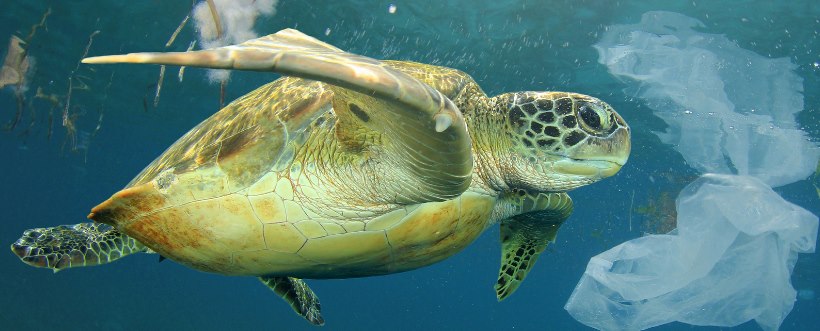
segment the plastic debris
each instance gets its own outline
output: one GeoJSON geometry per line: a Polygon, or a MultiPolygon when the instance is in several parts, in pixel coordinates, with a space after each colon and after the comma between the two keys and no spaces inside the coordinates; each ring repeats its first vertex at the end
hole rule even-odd
{"type": "MultiPolygon", "coordinates": [[[[199,2],[194,8],[192,14],[199,36],[199,45],[204,49],[220,47],[243,42],[258,37],[257,33],[252,29],[259,16],[270,16],[275,14],[275,10],[278,0],[208,0],[199,2]]],[[[230,78],[230,71],[224,70],[208,69],[208,77],[210,82],[223,84],[230,78]]]]}
{"type": "Polygon", "coordinates": [[[788,58],[770,59],[740,47],[723,35],[703,33],[695,30],[705,26],[698,20],[673,12],[655,11],[644,13],[639,24],[609,26],[599,42],[594,46],[599,52],[599,62],[607,66],[611,74],[630,82],[627,94],[641,98],[669,127],[666,131],[656,133],[662,141],[671,145],[682,154],[688,164],[703,173],[729,173],[754,176],[774,187],[785,185],[808,177],[813,173],[820,151],[798,127],[794,115],[803,110],[802,79],[793,71],[798,67],[788,58]]]}
{"type": "Polygon", "coordinates": [[[818,218],[806,210],[784,200],[767,185],[754,177],[712,174],[703,176],[685,188],[677,200],[678,230],[667,235],[650,235],[623,243],[591,259],[584,274],[565,307],[575,319],[591,327],[603,330],[635,330],[648,328],[675,321],[696,325],[732,327],[753,319],[765,330],[776,330],[793,307],[797,294],[789,280],[799,253],[812,253],[815,249],[818,227],[818,218]]]}
{"type": "MultiPolygon", "coordinates": [[[[667,234],[651,235],[628,241],[592,258],[565,307],[575,319],[591,327],[607,330],[631,330],[644,329],[675,321],[696,325],[732,327],[753,319],[765,330],[776,330],[792,309],[798,295],[789,280],[799,254],[814,252],[818,227],[818,217],[784,200],[771,189],[807,178],[815,169],[820,151],[798,127],[794,115],[803,110],[802,79],[794,73],[795,66],[788,58],[770,59],[741,48],[724,36],[695,31],[705,26],[698,20],[673,12],[646,12],[638,24],[609,26],[595,47],[599,53],[599,62],[607,66],[611,74],[627,83],[626,93],[639,98],[668,125],[667,131],[655,133],[682,154],[687,163],[704,175],[685,188],[677,198],[675,208],[677,228],[667,234]]],[[[672,219],[657,219],[664,224],[673,224],[672,219]]]]}
{"type": "Polygon", "coordinates": [[[25,77],[29,67],[29,60],[26,54],[25,48],[21,45],[23,42],[18,36],[11,36],[8,45],[8,50],[0,70],[0,88],[10,85],[24,84],[25,77]]]}

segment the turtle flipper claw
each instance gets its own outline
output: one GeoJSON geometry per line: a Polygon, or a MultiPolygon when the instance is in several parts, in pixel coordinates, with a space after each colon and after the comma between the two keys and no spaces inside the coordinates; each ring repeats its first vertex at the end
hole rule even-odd
{"type": "Polygon", "coordinates": [[[453,124],[453,120],[452,117],[446,114],[438,114],[434,116],[434,118],[436,122],[435,127],[436,132],[442,132],[448,128],[453,124]]]}

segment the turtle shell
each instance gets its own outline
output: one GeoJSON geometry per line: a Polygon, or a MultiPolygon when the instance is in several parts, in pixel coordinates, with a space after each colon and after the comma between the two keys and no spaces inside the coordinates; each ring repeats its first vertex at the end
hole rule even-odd
{"type": "Polygon", "coordinates": [[[335,179],[317,180],[307,174],[310,167],[323,166],[314,158],[312,163],[303,158],[308,146],[319,140],[334,139],[337,120],[332,109],[334,93],[323,83],[287,77],[261,87],[237,100],[190,131],[143,171],[124,189],[93,209],[89,218],[112,225],[164,256],[196,269],[230,275],[284,275],[303,278],[332,278],[365,276],[403,271],[431,264],[454,254],[472,242],[484,229],[488,222],[496,197],[468,192],[444,201],[410,204],[356,205],[356,201],[335,201],[333,191],[326,183],[335,179]]]}

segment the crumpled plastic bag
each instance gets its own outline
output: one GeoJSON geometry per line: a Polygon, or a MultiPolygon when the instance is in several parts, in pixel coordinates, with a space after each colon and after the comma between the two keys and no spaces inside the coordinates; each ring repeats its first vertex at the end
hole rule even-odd
{"type": "Polygon", "coordinates": [[[698,20],[678,13],[662,11],[652,11],[643,14],[640,23],[608,26],[595,47],[599,54],[599,62],[607,67],[611,74],[627,83],[626,94],[638,97],[660,118],[669,126],[664,132],[656,132],[660,139],[680,152],[688,164],[702,173],[729,173],[754,176],[774,187],[786,185],[810,177],[820,155],[820,151],[800,128],[794,117],[804,109],[803,94],[803,80],[795,71],[798,67],[788,58],[768,58],[739,47],[737,43],[722,35],[700,32],[704,25],[698,20]]]}
{"type": "Polygon", "coordinates": [[[812,253],[815,249],[819,219],[810,212],[784,200],[767,185],[756,178],[745,176],[707,174],[686,187],[677,198],[678,229],[667,235],[651,235],[628,241],[592,258],[565,307],[576,320],[591,327],[603,330],[639,330],[675,321],[696,325],[732,327],[753,319],[765,330],[776,330],[793,307],[797,294],[789,280],[799,253],[812,253]]]}

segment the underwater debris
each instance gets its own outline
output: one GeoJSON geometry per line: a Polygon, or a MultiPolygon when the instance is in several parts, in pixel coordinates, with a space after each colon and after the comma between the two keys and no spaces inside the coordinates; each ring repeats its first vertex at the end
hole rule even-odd
{"type": "MultiPolygon", "coordinates": [[[[184,73],[186,66],[182,66],[179,68],[178,77],[179,82],[182,82],[183,80],[184,73]]],[[[194,40],[190,42],[189,46],[186,51],[188,52],[192,51],[196,44],[196,40],[194,40]]]]}
{"type": "Polygon", "coordinates": [[[754,319],[763,330],[777,330],[794,306],[797,294],[791,283],[798,254],[815,252],[819,218],[810,212],[785,200],[759,179],[749,176],[706,174],[682,190],[678,203],[679,227],[676,233],[640,237],[618,245],[592,258],[565,306],[572,317],[582,323],[599,330],[642,330],[675,321],[700,326],[732,327],[754,319]]]}
{"type": "Polygon", "coordinates": [[[66,140],[63,144],[64,149],[66,141],[71,141],[71,147],[75,146],[76,140],[76,132],[75,121],[77,117],[76,115],[70,115],[69,111],[71,99],[73,82],[72,77],[69,77],[68,82],[68,90],[66,98],[66,101],[62,115],[62,125],[66,130],[66,140]]]}
{"type": "MultiPolygon", "coordinates": [[[[200,45],[205,48],[210,48],[224,46],[230,44],[236,44],[258,37],[252,29],[253,25],[260,14],[267,15],[273,15],[277,0],[243,0],[239,1],[217,0],[205,0],[195,5],[191,14],[187,15],[177,27],[164,47],[169,48],[193,15],[196,29],[199,33],[200,45]]],[[[223,107],[225,103],[226,89],[230,76],[230,71],[208,69],[208,78],[211,83],[219,83],[220,87],[219,108],[223,107]]],[[[157,108],[158,105],[166,68],[161,65],[154,98],[153,106],[157,108]]],[[[183,80],[185,67],[180,67],[178,75],[179,82],[183,80]]],[[[189,46],[188,51],[192,50],[196,44],[193,40],[189,46]]],[[[144,99],[143,106],[147,112],[148,102],[144,99]]]]}
{"type": "Polygon", "coordinates": [[[16,36],[12,35],[9,40],[7,53],[0,71],[0,88],[10,85],[23,85],[25,78],[25,76],[29,69],[29,60],[26,54],[26,49],[21,45],[25,45],[23,40],[16,36]]]}
{"type": "Polygon", "coordinates": [[[68,89],[66,95],[66,100],[62,116],[62,125],[66,130],[66,141],[63,142],[63,148],[68,141],[72,151],[77,151],[77,130],[75,122],[79,115],[79,114],[70,114],[72,93],[74,89],[74,84],[75,78],[81,85],[75,89],[89,89],[88,86],[81,77],[76,77],[76,72],[80,69],[81,60],[87,56],[93,42],[95,36],[100,33],[100,30],[96,30],[88,36],[88,42],[82,55],[78,61],[74,70],[70,74],[68,78],[68,89]]]}
{"type": "Polygon", "coordinates": [[[220,92],[219,107],[220,109],[224,107],[225,94],[226,88],[227,80],[223,80],[220,84],[220,92]]]}
{"type": "MultiPolygon", "coordinates": [[[[634,208],[630,207],[630,216],[633,211],[641,215],[643,219],[642,226],[642,232],[645,234],[666,234],[673,230],[677,227],[677,221],[676,198],[680,191],[690,183],[696,180],[699,176],[692,174],[683,174],[679,172],[668,170],[653,173],[650,178],[658,182],[656,187],[663,187],[658,193],[649,192],[646,204],[634,208]]],[[[633,198],[631,206],[634,206],[634,195],[633,198]]]]}
{"type": "Polygon", "coordinates": [[[8,49],[0,74],[0,88],[11,85],[25,86],[25,78],[31,67],[31,58],[29,58],[25,47],[33,38],[39,29],[45,27],[46,19],[51,13],[50,6],[43,15],[37,24],[32,25],[29,33],[24,40],[14,35],[10,37],[8,49]]]}
{"type": "MultiPolygon", "coordinates": [[[[275,13],[276,0],[208,0],[202,1],[195,5],[192,14],[196,28],[199,33],[199,44],[203,49],[225,46],[232,44],[237,44],[259,37],[253,29],[256,19],[260,16],[269,16],[275,13]]],[[[218,82],[221,84],[230,78],[230,71],[209,69],[208,74],[209,82],[214,84],[218,82]]]]}
{"type": "Polygon", "coordinates": [[[8,49],[0,73],[0,88],[7,86],[14,86],[14,93],[16,101],[17,109],[13,118],[5,127],[6,131],[13,131],[22,118],[25,110],[25,101],[24,94],[26,90],[27,81],[26,77],[31,68],[31,59],[28,55],[24,46],[25,42],[17,36],[12,35],[9,40],[8,49]]]}
{"type": "Polygon", "coordinates": [[[59,97],[55,94],[44,94],[42,87],[38,87],[36,93],[34,97],[36,99],[43,99],[51,103],[51,107],[49,110],[48,120],[47,137],[50,142],[53,132],[53,118],[54,110],[60,106],[61,102],[59,97]]]}
{"type": "Polygon", "coordinates": [[[206,0],[207,4],[209,8],[209,11],[213,20],[214,26],[216,30],[216,39],[221,39],[223,35],[222,26],[220,18],[215,4],[213,0],[206,0]]]}
{"type": "Polygon", "coordinates": [[[69,151],[74,152],[78,151],[77,144],[77,130],[76,121],[85,113],[77,112],[65,112],[62,121],[63,126],[66,132],[66,136],[61,146],[60,150],[64,151],[66,146],[69,146],[69,151]]]}
{"type": "MultiPolygon", "coordinates": [[[[27,46],[36,34],[39,29],[45,27],[46,19],[51,13],[50,6],[43,15],[38,23],[31,26],[29,33],[24,40],[14,35],[10,37],[8,50],[1,69],[0,70],[0,88],[11,85],[13,85],[17,108],[15,115],[11,121],[3,127],[7,131],[13,131],[19,122],[23,117],[26,106],[25,93],[28,89],[27,84],[29,75],[33,72],[34,62],[34,58],[30,56],[27,51],[27,46]]],[[[34,124],[36,116],[33,109],[30,114],[31,120],[28,127],[19,135],[26,136],[31,128],[34,124]]]]}
{"type": "Polygon", "coordinates": [[[664,191],[654,197],[649,198],[646,205],[640,206],[634,210],[645,217],[643,228],[643,232],[647,234],[665,234],[673,230],[677,227],[677,213],[675,205],[675,197],[678,192],[664,191]]]}
{"type": "MultiPolygon", "coordinates": [[[[165,65],[161,65],[158,80],[156,86],[156,91],[153,103],[154,108],[158,107],[159,100],[164,78],[166,67],[165,65]]],[[[184,18],[172,34],[169,39],[165,44],[165,48],[169,48],[174,42],[178,35],[190,19],[190,14],[184,18]]]]}
{"type": "MultiPolygon", "coordinates": [[[[194,6],[192,15],[194,19],[196,28],[199,33],[200,47],[205,48],[212,48],[241,43],[259,37],[253,30],[253,26],[257,18],[261,15],[274,15],[277,0],[207,0],[198,3],[194,6]]],[[[213,84],[218,82],[220,86],[220,94],[219,107],[223,108],[226,94],[226,86],[230,76],[230,70],[207,69],[208,81],[213,84]]],[[[180,69],[180,81],[182,76],[182,69],[180,69]]]]}
{"type": "MultiPolygon", "coordinates": [[[[34,62],[34,58],[28,55],[27,46],[36,34],[39,29],[45,27],[46,18],[51,14],[51,8],[48,8],[38,23],[31,26],[29,33],[24,40],[14,35],[10,36],[8,49],[2,66],[0,69],[0,88],[7,86],[13,85],[17,108],[15,115],[11,121],[3,127],[6,131],[13,131],[24,115],[26,102],[24,94],[28,90],[27,83],[29,80],[27,76],[33,72],[34,62]]],[[[31,126],[31,122],[29,126],[21,135],[26,135],[31,126]]],[[[36,114],[30,114],[32,118],[36,114]]]]}
{"type": "Polygon", "coordinates": [[[795,113],[803,110],[802,81],[789,58],[771,59],[742,48],[723,35],[704,33],[706,24],[679,13],[652,11],[643,13],[640,24],[607,26],[601,40],[595,46],[599,53],[599,62],[606,65],[613,77],[633,80],[625,91],[638,97],[668,125],[666,132],[656,132],[662,142],[669,144],[682,155],[687,164],[704,175],[678,193],[674,190],[661,192],[638,211],[650,216],[647,232],[660,233],[630,240],[590,259],[586,270],[565,307],[576,320],[596,329],[642,330],[675,321],[700,326],[731,327],[753,319],[765,330],[777,330],[794,306],[796,292],[789,283],[798,253],[814,253],[817,234],[817,217],[808,211],[786,201],[771,187],[786,185],[810,176],[811,164],[817,162],[818,150],[795,121],[795,113]]]}
{"type": "MultiPolygon", "coordinates": [[[[9,53],[2,69],[6,83],[2,86],[13,85],[17,104],[17,112],[11,120],[2,127],[8,131],[17,131],[17,136],[25,142],[34,132],[43,132],[47,141],[51,141],[56,127],[63,126],[66,135],[59,150],[73,152],[84,151],[87,160],[88,147],[92,139],[101,128],[104,115],[104,105],[100,107],[95,127],[85,127],[94,123],[83,120],[78,124],[79,119],[84,118],[90,108],[86,106],[84,97],[75,94],[82,91],[89,92],[99,86],[96,70],[82,68],[80,64],[83,57],[87,56],[95,37],[101,31],[95,31],[90,34],[83,55],[78,59],[74,68],[64,65],[59,67],[73,70],[61,74],[53,71],[37,73],[45,75],[58,75],[64,78],[46,77],[39,77],[38,81],[47,80],[49,85],[37,86],[35,93],[29,94],[27,85],[29,81],[36,81],[27,76],[34,74],[34,58],[31,54],[37,52],[40,48],[31,46],[36,44],[41,30],[49,31],[46,24],[52,8],[48,8],[37,23],[32,26],[24,39],[13,35],[10,40],[9,53]],[[63,86],[54,82],[67,82],[67,86],[63,86]],[[52,93],[55,91],[64,91],[64,93],[52,93]]],[[[56,61],[67,61],[64,59],[49,59],[56,61]]],[[[107,97],[107,90],[103,100],[107,97]]]]}
{"type": "Polygon", "coordinates": [[[158,105],[161,91],[164,79],[164,77],[166,68],[165,64],[160,66],[160,71],[158,79],[156,86],[156,91],[153,103],[153,107],[156,108],[158,105]]]}
{"type": "Polygon", "coordinates": [[[51,9],[50,6],[42,16],[40,21],[38,23],[31,26],[30,31],[25,40],[27,44],[34,36],[35,36],[37,31],[41,28],[45,28],[47,31],[46,21],[47,17],[51,14],[51,9]]]}
{"type": "Polygon", "coordinates": [[[185,25],[186,25],[190,18],[190,14],[188,15],[187,15],[173,33],[168,41],[164,47],[169,48],[173,43],[185,25]]]}
{"type": "Polygon", "coordinates": [[[611,75],[628,82],[624,92],[637,97],[668,125],[666,130],[655,133],[663,143],[670,145],[681,154],[688,165],[701,173],[716,173],[750,175],[761,179],[773,187],[783,186],[810,177],[813,163],[820,159],[820,151],[796,121],[797,114],[804,110],[803,79],[797,72],[798,65],[789,57],[771,58],[742,47],[725,35],[702,32],[705,23],[679,13],[659,11],[651,11],[643,14],[638,24],[617,24],[608,27],[594,46],[599,54],[598,62],[607,66],[611,75]]]}
{"type": "Polygon", "coordinates": [[[156,83],[151,83],[145,86],[145,92],[142,99],[143,109],[145,113],[147,113],[149,109],[149,105],[148,98],[150,91],[156,87],[156,83]]]}
{"type": "Polygon", "coordinates": [[[108,92],[113,82],[115,72],[112,71],[108,82],[103,91],[103,96],[100,102],[99,111],[99,115],[95,129],[87,136],[85,141],[84,156],[84,163],[87,162],[87,158],[90,145],[92,140],[94,139],[101,128],[105,112],[105,104],[107,100],[108,96],[108,92]]]}
{"type": "Polygon", "coordinates": [[[111,72],[108,83],[107,84],[104,89],[103,96],[103,97],[100,104],[100,118],[98,122],[97,128],[93,131],[92,135],[96,135],[96,134],[100,129],[101,124],[106,102],[108,98],[108,93],[113,83],[113,79],[115,74],[115,72],[111,72]]]}

